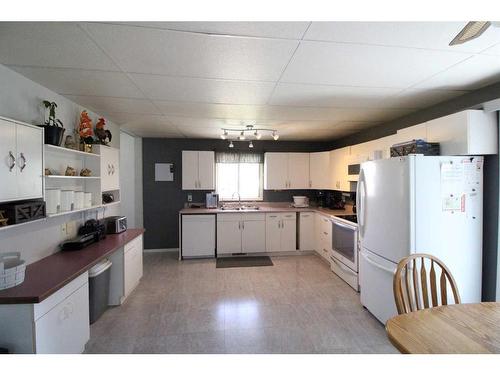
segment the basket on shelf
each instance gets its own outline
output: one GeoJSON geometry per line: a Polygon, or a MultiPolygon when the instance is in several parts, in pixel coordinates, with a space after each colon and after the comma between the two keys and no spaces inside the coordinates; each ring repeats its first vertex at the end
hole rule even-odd
{"type": "Polygon", "coordinates": [[[10,288],[20,284],[24,281],[25,275],[26,266],[25,261],[20,259],[20,252],[10,252],[6,253],[0,254],[0,290],[10,288]]]}

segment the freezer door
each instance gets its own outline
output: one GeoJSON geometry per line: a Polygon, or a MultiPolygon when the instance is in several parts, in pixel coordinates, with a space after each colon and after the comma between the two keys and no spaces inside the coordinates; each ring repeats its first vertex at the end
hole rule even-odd
{"type": "Polygon", "coordinates": [[[362,163],[358,186],[358,216],[359,234],[362,247],[386,259],[396,263],[402,258],[410,254],[413,244],[411,233],[414,208],[412,202],[414,202],[412,185],[414,172],[414,161],[412,157],[401,157],[362,163]]]}
{"type": "Polygon", "coordinates": [[[360,255],[359,269],[360,292],[360,300],[363,306],[367,308],[378,320],[385,324],[388,319],[398,314],[394,301],[393,292],[393,275],[396,269],[397,264],[386,260],[362,248],[360,255]]]}

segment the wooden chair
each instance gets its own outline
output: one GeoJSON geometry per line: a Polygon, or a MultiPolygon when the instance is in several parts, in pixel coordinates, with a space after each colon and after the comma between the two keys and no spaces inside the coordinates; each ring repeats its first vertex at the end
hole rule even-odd
{"type": "Polygon", "coordinates": [[[442,261],[432,255],[424,254],[413,254],[401,260],[398,264],[393,280],[393,289],[396,306],[399,314],[403,314],[427,308],[448,304],[448,282],[451,289],[456,305],[460,303],[460,298],[456,283],[450,271],[442,261]],[[440,269],[439,284],[439,293],[440,297],[438,299],[438,287],[437,274],[440,269]],[[430,269],[428,272],[426,268],[430,264],[430,269]],[[429,272],[429,280],[427,275],[429,272]]]}

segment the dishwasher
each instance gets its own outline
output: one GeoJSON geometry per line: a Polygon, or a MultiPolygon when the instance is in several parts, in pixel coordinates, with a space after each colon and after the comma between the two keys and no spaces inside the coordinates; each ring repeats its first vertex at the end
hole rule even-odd
{"type": "Polygon", "coordinates": [[[183,259],[190,258],[215,258],[215,252],[216,215],[212,214],[197,215],[185,214],[182,217],[182,224],[181,255],[183,259]]]}

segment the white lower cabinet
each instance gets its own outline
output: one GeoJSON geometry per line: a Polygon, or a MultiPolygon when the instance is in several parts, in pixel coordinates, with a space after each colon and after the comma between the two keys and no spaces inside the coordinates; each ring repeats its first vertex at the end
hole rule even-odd
{"type": "Polygon", "coordinates": [[[315,216],[314,212],[301,212],[299,215],[299,250],[304,251],[310,251],[315,249],[315,239],[314,224],[315,216]]]}
{"type": "Polygon", "coordinates": [[[265,252],[266,248],[266,237],[265,214],[257,213],[247,213],[241,214],[237,213],[217,214],[217,254],[259,253],[260,252],[265,252]]]}
{"type": "Polygon", "coordinates": [[[294,251],[297,249],[296,244],[296,212],[291,213],[270,213],[266,214],[266,252],[294,251]]]}
{"type": "Polygon", "coordinates": [[[82,353],[90,336],[89,313],[89,295],[88,272],[85,272],[43,301],[36,304],[0,305],[0,347],[7,347],[11,353],[74,354],[82,353]]]}
{"type": "Polygon", "coordinates": [[[124,297],[126,298],[133,290],[138,284],[143,275],[143,244],[142,239],[144,238],[140,236],[135,239],[124,246],[124,297]]]}

